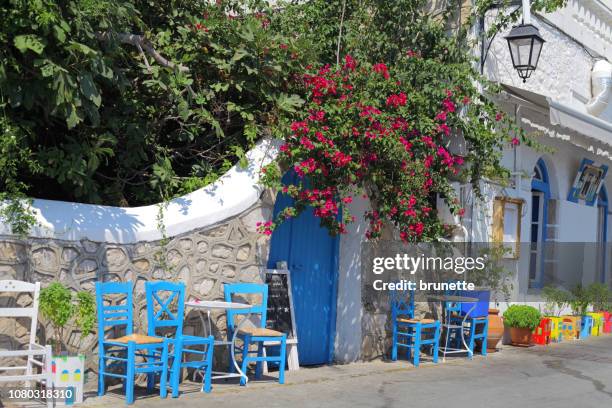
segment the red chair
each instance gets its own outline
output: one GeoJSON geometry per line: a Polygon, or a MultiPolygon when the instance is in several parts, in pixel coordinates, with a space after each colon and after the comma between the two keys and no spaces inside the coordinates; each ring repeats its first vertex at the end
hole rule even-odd
{"type": "Polygon", "coordinates": [[[535,344],[546,345],[551,342],[551,336],[552,324],[551,319],[547,318],[542,318],[538,327],[534,331],[532,337],[535,344]]]}
{"type": "Polygon", "coordinates": [[[603,332],[606,333],[612,333],[612,315],[611,313],[606,311],[607,312],[603,312],[604,316],[604,325],[603,332]]]}

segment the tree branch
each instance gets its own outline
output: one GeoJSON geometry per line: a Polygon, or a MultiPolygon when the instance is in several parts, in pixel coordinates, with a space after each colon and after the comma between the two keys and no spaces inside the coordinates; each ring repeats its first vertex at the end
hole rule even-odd
{"type": "MultiPolygon", "coordinates": [[[[116,33],[116,37],[120,43],[129,44],[140,50],[142,50],[151,56],[156,62],[162,66],[173,69],[177,69],[181,72],[189,72],[189,68],[180,64],[176,64],[170,61],[157,52],[150,41],[143,36],[129,33],[116,33]]],[[[107,40],[112,36],[107,32],[97,33],[97,38],[100,40],[107,40]]]]}

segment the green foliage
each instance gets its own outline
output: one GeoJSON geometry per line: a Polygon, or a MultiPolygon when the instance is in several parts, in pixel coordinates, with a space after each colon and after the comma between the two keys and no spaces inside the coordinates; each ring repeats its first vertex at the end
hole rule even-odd
{"type": "Polygon", "coordinates": [[[518,328],[525,328],[533,331],[539,324],[541,319],[541,313],[534,307],[526,305],[512,305],[503,313],[504,320],[504,324],[509,327],[518,328]]]}
{"type": "MultiPolygon", "coordinates": [[[[26,198],[32,197],[125,206],[153,204],[211,183],[236,163],[245,165],[245,152],[264,136],[286,137],[288,126],[301,112],[306,95],[299,78],[308,65],[335,64],[340,55],[351,54],[368,65],[384,61],[392,67],[410,50],[421,58],[397,70],[398,77],[418,93],[413,103],[430,112],[446,90],[458,85],[474,102],[463,118],[454,124],[469,142],[470,181],[505,174],[499,163],[500,137],[492,132],[490,120],[496,108],[483,95],[472,69],[473,60],[464,27],[450,34],[444,20],[458,3],[453,1],[444,15],[428,15],[425,0],[399,0],[385,3],[377,0],[311,0],[268,7],[264,0],[228,0],[212,2],[189,0],[156,2],[137,0],[7,0],[0,3],[0,163],[0,200],[9,200],[0,210],[0,218],[11,225],[14,232],[23,234],[35,223],[26,198]],[[128,34],[142,34],[141,48],[124,41],[128,34]],[[150,54],[151,48],[171,64],[162,64],[150,54]]],[[[534,1],[534,10],[556,8],[561,1],[534,1]]],[[[509,134],[510,126],[502,134],[509,134]]]]}
{"type": "Polygon", "coordinates": [[[75,319],[77,324],[81,330],[81,335],[86,336],[93,331],[96,320],[96,308],[94,296],[88,292],[83,291],[81,292],[77,292],[76,297],[75,319]]]}
{"type": "Polygon", "coordinates": [[[546,311],[548,315],[554,315],[559,316],[562,312],[569,304],[571,300],[571,294],[563,289],[557,288],[550,286],[545,286],[542,290],[542,295],[546,302],[546,311]]]}
{"type": "Polygon", "coordinates": [[[218,4],[193,0],[162,2],[98,0],[11,0],[0,3],[0,41],[8,46],[0,48],[0,147],[3,157],[0,162],[1,199],[13,199],[13,206],[0,213],[4,220],[13,223],[13,232],[26,231],[33,221],[22,198],[27,196],[123,206],[149,204],[189,192],[213,181],[236,163],[245,164],[245,153],[279,121],[279,112],[293,112],[304,102],[293,90],[293,74],[304,66],[301,43],[270,29],[270,11],[258,2],[225,1],[218,4]],[[146,43],[165,59],[186,69],[161,66],[150,54],[122,41],[125,35],[141,32],[146,43]]]}
{"type": "Polygon", "coordinates": [[[47,287],[41,290],[40,297],[40,310],[45,318],[47,318],[53,325],[57,329],[65,326],[73,315],[74,309],[72,301],[72,292],[59,282],[53,282],[47,287]]]}
{"type": "Polygon", "coordinates": [[[509,302],[514,286],[511,279],[513,275],[512,271],[504,266],[504,255],[509,253],[510,249],[501,245],[495,245],[493,244],[480,252],[480,256],[486,257],[485,268],[480,270],[476,269],[472,270],[468,276],[469,281],[474,283],[478,286],[485,287],[491,290],[491,295],[495,297],[492,300],[499,301],[498,297],[500,294],[504,301],[509,302]]]}
{"type": "MultiPolygon", "coordinates": [[[[289,213],[281,213],[274,222],[260,225],[262,232],[269,234],[279,223],[311,206],[321,218],[321,223],[333,233],[345,231],[345,224],[353,221],[349,214],[344,214],[342,223],[337,220],[338,208],[364,189],[373,205],[373,211],[366,213],[371,225],[366,234],[370,239],[379,236],[385,223],[394,224],[405,241],[431,241],[442,237],[446,231],[432,205],[432,197],[441,196],[455,214],[463,214],[451,185],[451,180],[470,181],[477,192],[482,178],[504,178],[508,173],[500,164],[501,150],[510,143],[529,142],[522,131],[502,116],[487,96],[498,91],[476,72],[464,27],[451,36],[447,28],[451,13],[444,13],[444,17],[430,15],[426,0],[406,0],[383,2],[367,1],[346,1],[343,36],[337,31],[341,44],[342,64],[335,65],[337,56],[323,52],[320,59],[333,65],[318,64],[304,73],[307,103],[301,112],[300,121],[294,121],[291,128],[279,128],[278,132],[286,141],[274,178],[270,174],[277,164],[267,167],[264,184],[281,188],[297,201],[289,213]],[[297,185],[281,185],[279,174],[291,167],[302,177],[308,175],[309,190],[301,179],[297,185]],[[451,140],[459,136],[465,139],[468,150],[462,156],[450,151],[451,140]],[[407,99],[401,106],[390,104],[387,99],[401,95],[407,99]],[[349,62],[344,57],[357,60],[357,69],[347,69],[349,62]],[[324,120],[310,120],[313,111],[323,114],[324,120]],[[338,166],[336,157],[346,157],[348,164],[338,166]],[[364,114],[363,107],[373,107],[375,114],[364,114]]],[[[289,30],[308,29],[311,35],[322,35],[338,24],[337,19],[312,21],[310,15],[329,15],[335,8],[316,0],[304,6],[295,5],[279,16],[279,25],[289,30]]],[[[299,32],[290,30],[289,34],[299,37],[299,32]]]]}
{"type": "Polygon", "coordinates": [[[569,303],[574,313],[578,315],[583,316],[588,312],[588,307],[593,301],[593,293],[590,289],[590,287],[585,288],[582,284],[578,284],[571,289],[571,295],[569,303]]]}
{"type": "Polygon", "coordinates": [[[589,288],[591,295],[593,307],[594,311],[608,311],[612,310],[612,292],[606,284],[600,283],[593,283],[589,288]]]}
{"type": "Polygon", "coordinates": [[[65,326],[73,319],[81,331],[81,336],[87,336],[93,329],[96,319],[95,301],[93,295],[88,292],[77,292],[73,298],[73,291],[58,282],[54,282],[41,290],[39,302],[41,314],[54,326],[54,349],[56,353],[61,353],[62,341],[65,326]]]}

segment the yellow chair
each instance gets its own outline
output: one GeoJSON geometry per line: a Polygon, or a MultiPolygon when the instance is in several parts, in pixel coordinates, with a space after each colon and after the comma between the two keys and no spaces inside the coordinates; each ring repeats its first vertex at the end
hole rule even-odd
{"type": "Polygon", "coordinates": [[[550,334],[551,341],[557,342],[561,342],[563,337],[562,329],[563,325],[563,320],[561,317],[553,316],[547,316],[547,318],[549,318],[551,322],[551,336],[550,334]]]}

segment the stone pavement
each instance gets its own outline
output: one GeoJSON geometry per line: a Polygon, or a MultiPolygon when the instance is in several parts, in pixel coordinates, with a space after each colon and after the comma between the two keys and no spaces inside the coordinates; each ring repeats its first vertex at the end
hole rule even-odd
{"type": "MultiPolygon", "coordinates": [[[[302,369],[297,372],[288,372],[284,387],[275,383],[275,376],[261,382],[254,381],[244,388],[234,383],[216,383],[211,394],[199,393],[197,387],[187,383],[180,398],[161,400],[158,395],[140,396],[133,407],[222,407],[226,408],[237,407],[415,407],[419,408],[462,407],[512,408],[553,407],[591,408],[612,406],[612,335],[552,345],[547,347],[517,348],[505,346],[502,352],[491,354],[487,357],[476,356],[472,361],[456,357],[439,364],[426,363],[415,369],[406,361],[394,363],[378,361],[345,365],[302,369]]],[[[111,390],[104,398],[88,398],[85,406],[89,408],[125,406],[123,397],[111,390]]]]}

